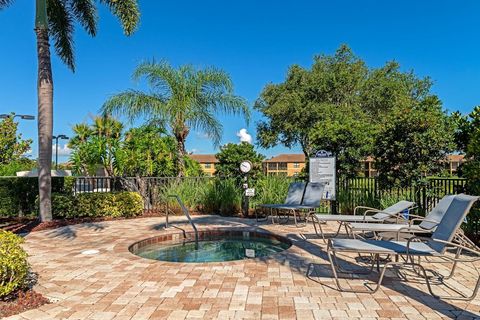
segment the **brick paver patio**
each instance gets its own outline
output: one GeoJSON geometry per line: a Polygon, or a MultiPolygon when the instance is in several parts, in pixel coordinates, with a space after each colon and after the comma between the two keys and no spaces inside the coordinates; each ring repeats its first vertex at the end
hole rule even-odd
{"type": "MultiPolygon", "coordinates": [[[[292,225],[256,224],[254,220],[208,216],[195,216],[199,228],[226,227],[259,227],[289,237],[294,244],[289,250],[266,259],[204,264],[171,263],[148,260],[132,255],[128,250],[129,245],[139,240],[167,232],[178,233],[179,229],[171,228],[164,230],[165,218],[149,218],[86,224],[33,233],[26,236],[26,248],[30,255],[29,261],[39,277],[36,289],[55,302],[8,319],[193,319],[328,319],[467,319],[480,318],[480,298],[467,302],[439,301],[429,295],[425,284],[420,281],[403,282],[391,275],[376,294],[341,293],[334,289],[323,242],[314,236],[313,227],[297,228],[292,225]],[[315,263],[315,272],[310,280],[304,273],[310,262],[315,263]],[[85,255],[80,252],[91,249],[99,250],[99,254],[85,255]]],[[[475,269],[461,266],[452,286],[460,290],[466,285],[473,286],[475,269]]],[[[182,217],[173,218],[182,228],[190,229],[182,217]]],[[[362,287],[363,280],[348,280],[348,285],[362,287]]],[[[434,285],[434,290],[441,293],[443,289],[434,285]]],[[[333,231],[333,223],[326,228],[333,231]]],[[[436,268],[447,270],[445,265],[436,268]]]]}

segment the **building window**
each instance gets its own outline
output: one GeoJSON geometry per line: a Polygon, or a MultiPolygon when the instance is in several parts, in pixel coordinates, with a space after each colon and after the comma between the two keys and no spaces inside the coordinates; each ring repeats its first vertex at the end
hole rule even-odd
{"type": "Polygon", "coordinates": [[[287,163],[283,162],[279,162],[281,163],[278,163],[278,170],[287,170],[287,163]]]}
{"type": "Polygon", "coordinates": [[[211,163],[205,163],[204,166],[205,169],[210,169],[211,167],[211,163]]]}
{"type": "Polygon", "coordinates": [[[277,163],[268,163],[267,166],[268,170],[277,170],[277,163]]]}
{"type": "Polygon", "coordinates": [[[300,163],[293,163],[293,168],[297,168],[296,169],[300,168],[300,163]]]}

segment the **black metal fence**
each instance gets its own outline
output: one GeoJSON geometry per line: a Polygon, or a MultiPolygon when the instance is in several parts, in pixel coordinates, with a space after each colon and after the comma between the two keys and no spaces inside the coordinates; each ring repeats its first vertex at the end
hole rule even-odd
{"type": "Polygon", "coordinates": [[[463,192],[466,184],[466,179],[456,178],[427,178],[422,183],[410,184],[404,187],[386,188],[381,189],[376,178],[356,177],[358,178],[349,178],[339,179],[337,187],[337,193],[336,210],[340,212],[351,213],[355,206],[362,205],[377,207],[385,207],[400,200],[408,200],[416,203],[418,207],[418,211],[422,214],[431,210],[436,203],[444,196],[448,194],[457,194],[463,192]]]}
{"type": "MultiPolygon", "coordinates": [[[[418,207],[418,212],[422,214],[429,211],[444,195],[464,192],[466,179],[456,178],[428,178],[424,182],[401,187],[381,189],[376,178],[357,177],[339,179],[337,186],[337,200],[334,205],[337,212],[352,213],[355,206],[364,205],[378,207],[385,207],[402,199],[415,202],[418,207]]],[[[214,178],[210,177],[126,177],[75,177],[74,194],[86,192],[108,192],[126,190],[137,191],[144,197],[147,210],[153,210],[163,199],[158,199],[159,190],[173,185],[180,182],[188,183],[192,188],[201,187],[201,182],[214,178]]]]}

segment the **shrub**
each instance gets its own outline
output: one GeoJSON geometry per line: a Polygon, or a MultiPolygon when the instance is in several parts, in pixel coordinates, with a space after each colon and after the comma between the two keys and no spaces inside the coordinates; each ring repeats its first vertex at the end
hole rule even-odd
{"type": "Polygon", "coordinates": [[[142,197],[139,193],[135,192],[120,192],[115,194],[115,202],[118,208],[118,212],[123,216],[127,217],[139,215],[143,213],[144,205],[142,197]]]}
{"type": "Polygon", "coordinates": [[[115,193],[82,193],[76,196],[77,206],[77,217],[104,217],[108,216],[113,217],[117,217],[121,216],[121,215],[115,202],[115,193]]]}
{"type": "Polygon", "coordinates": [[[288,188],[293,179],[288,177],[282,176],[262,176],[255,182],[255,196],[250,203],[253,207],[258,204],[279,203],[283,203],[288,192],[288,188]]]}
{"type": "Polygon", "coordinates": [[[0,230],[0,297],[4,297],[25,286],[27,278],[29,267],[27,260],[27,254],[20,246],[24,239],[10,232],[6,231],[0,230]]]}
{"type": "Polygon", "coordinates": [[[201,211],[211,214],[219,214],[229,216],[238,214],[241,210],[242,191],[234,179],[216,179],[207,185],[201,202],[203,206],[201,211]]]}
{"type": "MultiPolygon", "coordinates": [[[[20,215],[36,215],[36,199],[38,195],[38,178],[34,177],[0,177],[0,216],[5,217],[14,217],[20,215]]],[[[72,192],[74,177],[52,177],[52,192],[66,194],[71,194],[72,192]]]]}
{"type": "Polygon", "coordinates": [[[75,215],[76,206],[75,199],[72,195],[68,195],[59,193],[52,193],[52,213],[54,218],[73,218],[75,215]]]}
{"type": "MultiPolygon", "coordinates": [[[[52,193],[52,213],[54,218],[70,218],[93,217],[129,217],[139,215],[143,213],[143,198],[136,192],[106,192],[104,193],[82,193],[75,196],[66,194],[56,193],[52,193]]],[[[38,210],[38,197],[35,204],[38,210]]]]}

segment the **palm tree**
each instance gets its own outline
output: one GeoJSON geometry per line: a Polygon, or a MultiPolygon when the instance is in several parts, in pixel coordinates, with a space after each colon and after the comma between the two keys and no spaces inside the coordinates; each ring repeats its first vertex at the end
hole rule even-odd
{"type": "MultiPolygon", "coordinates": [[[[52,220],[51,209],[51,170],[53,118],[53,82],[50,52],[50,37],[52,37],[55,50],[64,63],[74,72],[75,66],[73,43],[74,28],[77,22],[92,36],[96,36],[97,17],[97,8],[94,0],[36,0],[35,30],[37,42],[38,76],[37,80],[38,100],[38,130],[39,152],[38,160],[39,166],[39,201],[40,217],[42,221],[52,220]]],[[[137,0],[99,0],[99,2],[105,4],[114,15],[118,17],[126,35],[132,34],[135,30],[139,20],[139,13],[137,0]]],[[[0,10],[9,6],[15,0],[0,0],[0,10]]]]}
{"type": "Polygon", "coordinates": [[[133,79],[138,80],[145,77],[152,91],[148,93],[136,90],[128,90],[113,96],[105,102],[102,108],[103,114],[108,115],[114,113],[124,115],[132,121],[140,117],[145,117],[148,122],[157,123],[170,129],[177,142],[177,164],[178,176],[185,176],[185,158],[186,152],[185,145],[186,139],[191,129],[205,131],[217,147],[220,143],[222,132],[222,125],[215,117],[216,113],[221,112],[229,114],[240,114],[249,119],[249,109],[244,99],[233,94],[233,83],[227,73],[215,68],[207,68],[199,71],[190,65],[185,65],[176,69],[164,61],[158,63],[153,61],[141,63],[135,70],[133,74],[133,79]]]}

